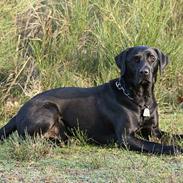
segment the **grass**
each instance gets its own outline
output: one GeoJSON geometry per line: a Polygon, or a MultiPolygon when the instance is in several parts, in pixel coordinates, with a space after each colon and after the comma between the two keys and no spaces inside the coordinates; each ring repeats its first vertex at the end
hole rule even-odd
{"type": "Polygon", "coordinates": [[[26,140],[20,138],[17,134],[13,134],[8,141],[5,141],[5,146],[7,146],[9,147],[8,152],[10,159],[14,159],[21,162],[22,161],[29,161],[33,160],[35,161],[41,158],[47,156],[45,155],[50,154],[54,144],[41,138],[35,138],[33,139],[28,136],[27,135],[26,140]]]}
{"type": "MultiPolygon", "coordinates": [[[[62,147],[55,146],[42,139],[38,139],[34,141],[28,138],[24,141],[22,141],[15,135],[4,143],[0,145],[0,182],[32,182],[34,181],[39,182],[148,182],[173,182],[182,182],[183,174],[182,176],[183,166],[183,155],[169,156],[162,155],[158,156],[138,153],[125,150],[119,149],[113,145],[104,147],[91,145],[87,143],[83,144],[83,139],[81,133],[77,139],[77,134],[70,144],[62,147]]],[[[169,132],[183,132],[182,116],[183,117],[182,111],[176,111],[173,113],[162,113],[161,124],[161,128],[169,132]]],[[[179,145],[183,146],[181,141],[179,145]]]]}
{"type": "MultiPolygon", "coordinates": [[[[149,0],[145,1],[139,0],[69,0],[41,0],[21,0],[17,1],[1,0],[0,5],[0,120],[1,126],[7,122],[10,117],[14,115],[22,104],[34,95],[44,90],[62,86],[79,86],[84,87],[97,85],[119,76],[119,72],[115,64],[114,57],[122,50],[130,46],[141,45],[149,45],[158,48],[170,56],[170,64],[159,78],[156,87],[156,95],[160,108],[161,128],[170,132],[183,132],[182,120],[183,116],[181,101],[177,99],[183,97],[183,66],[182,62],[183,38],[183,26],[182,22],[183,14],[183,1],[179,0],[175,1],[149,0]]],[[[0,182],[106,182],[148,182],[182,182],[183,160],[181,155],[173,157],[144,155],[121,150],[114,147],[101,147],[88,145],[85,135],[76,130],[75,139],[71,139],[70,146],[56,147],[42,139],[33,142],[29,137],[25,142],[15,136],[0,145],[0,182]]],[[[183,146],[181,141],[179,145],[183,146]]]]}
{"type": "Polygon", "coordinates": [[[115,64],[114,57],[122,50],[130,46],[141,45],[148,45],[157,47],[169,55],[171,61],[168,67],[159,81],[157,87],[157,97],[161,105],[168,105],[177,106],[177,98],[182,97],[183,79],[181,57],[183,45],[182,31],[183,29],[182,18],[182,1],[175,1],[171,0],[165,1],[158,0],[152,1],[149,0],[144,3],[140,0],[126,1],[120,0],[114,1],[100,0],[82,0],[78,1],[74,0],[67,1],[67,0],[60,1],[56,0],[50,1],[45,0],[41,1],[31,0],[9,1],[1,0],[1,16],[0,25],[1,29],[0,34],[1,39],[0,44],[0,58],[1,62],[0,66],[1,92],[1,100],[3,104],[11,96],[21,104],[25,100],[30,97],[43,90],[60,86],[66,86],[70,85],[79,86],[94,86],[119,76],[119,73],[115,64]]]}

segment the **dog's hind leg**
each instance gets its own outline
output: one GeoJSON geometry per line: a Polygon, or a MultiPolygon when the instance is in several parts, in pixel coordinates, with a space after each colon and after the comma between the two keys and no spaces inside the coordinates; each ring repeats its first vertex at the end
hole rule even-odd
{"type": "Polygon", "coordinates": [[[25,138],[26,134],[31,136],[34,137],[38,135],[42,136],[49,139],[56,139],[61,138],[65,139],[66,138],[64,134],[65,133],[65,129],[63,121],[62,121],[60,112],[57,108],[57,106],[52,103],[45,103],[45,104],[31,106],[31,108],[28,108],[17,115],[17,130],[19,135],[25,138]]]}
{"type": "Polygon", "coordinates": [[[61,141],[65,141],[64,142],[67,140],[68,136],[67,137],[65,126],[63,121],[61,120],[63,119],[59,119],[51,126],[50,127],[47,131],[47,132],[43,134],[43,137],[50,140],[55,142],[58,143],[61,141]]]}

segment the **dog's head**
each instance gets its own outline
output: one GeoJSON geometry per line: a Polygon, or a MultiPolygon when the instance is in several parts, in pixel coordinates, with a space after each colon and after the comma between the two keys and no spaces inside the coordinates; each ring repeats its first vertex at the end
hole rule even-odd
{"type": "Polygon", "coordinates": [[[136,46],[127,49],[123,51],[119,55],[115,57],[116,63],[119,68],[121,71],[121,75],[127,79],[132,85],[137,86],[140,84],[153,83],[156,81],[157,72],[159,67],[160,73],[164,70],[165,66],[168,64],[168,57],[158,49],[149,47],[147,46],[136,46]]]}

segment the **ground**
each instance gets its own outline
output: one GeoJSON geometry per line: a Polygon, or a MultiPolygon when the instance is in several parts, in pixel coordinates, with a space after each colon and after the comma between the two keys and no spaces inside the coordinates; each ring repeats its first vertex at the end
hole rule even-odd
{"type": "MultiPolygon", "coordinates": [[[[183,155],[167,156],[162,155],[160,156],[138,153],[122,149],[118,149],[115,144],[107,147],[103,147],[92,145],[85,143],[80,139],[80,144],[75,140],[69,145],[65,145],[62,147],[54,147],[41,139],[39,142],[34,143],[29,139],[24,142],[18,143],[18,137],[15,136],[4,143],[0,144],[0,182],[63,182],[121,182],[177,182],[182,182],[183,178],[182,171],[183,173],[183,155]]],[[[171,132],[183,132],[183,110],[177,110],[169,113],[162,112],[161,117],[161,127],[165,130],[171,132]]],[[[181,147],[183,144],[181,141],[180,143],[181,147]]]]}

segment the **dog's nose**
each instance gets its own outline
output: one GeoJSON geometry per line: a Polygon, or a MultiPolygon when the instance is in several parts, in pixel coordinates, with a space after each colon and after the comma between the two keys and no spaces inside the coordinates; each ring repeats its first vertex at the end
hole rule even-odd
{"type": "Polygon", "coordinates": [[[145,68],[141,70],[140,73],[145,76],[147,76],[151,73],[150,72],[148,68],[145,68]]]}

